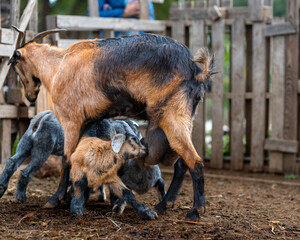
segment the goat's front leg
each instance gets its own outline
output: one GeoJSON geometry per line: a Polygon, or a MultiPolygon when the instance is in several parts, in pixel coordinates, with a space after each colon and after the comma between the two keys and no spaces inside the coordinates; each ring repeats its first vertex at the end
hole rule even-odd
{"type": "Polygon", "coordinates": [[[186,216],[188,218],[195,220],[199,218],[198,208],[199,209],[203,207],[205,211],[205,204],[204,185],[204,165],[201,161],[200,163],[196,164],[195,168],[193,169],[190,168],[189,170],[192,177],[194,194],[194,201],[193,208],[189,210],[186,216]]]}
{"type": "Polygon", "coordinates": [[[64,197],[65,194],[67,190],[69,179],[71,165],[70,164],[70,159],[71,155],[75,150],[78,142],[80,129],[81,125],[80,121],[76,122],[67,122],[67,124],[62,124],[64,131],[65,138],[64,143],[64,152],[65,156],[64,156],[66,160],[62,168],[60,177],[60,181],[58,189],[55,194],[51,197],[45,205],[44,208],[53,208],[57,206],[64,197]]]}

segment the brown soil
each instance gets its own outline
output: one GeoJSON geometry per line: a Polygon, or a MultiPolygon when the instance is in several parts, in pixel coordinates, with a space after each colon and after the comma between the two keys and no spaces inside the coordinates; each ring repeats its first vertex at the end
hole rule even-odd
{"type": "MultiPolygon", "coordinates": [[[[138,217],[131,207],[127,207],[123,215],[113,214],[109,202],[101,203],[97,202],[93,196],[86,206],[86,214],[81,217],[69,215],[69,206],[63,203],[58,208],[50,210],[41,208],[55,190],[58,183],[58,178],[34,179],[29,185],[27,193],[27,204],[21,204],[15,203],[13,194],[16,184],[16,176],[11,180],[8,190],[0,201],[0,239],[300,239],[300,179],[291,181],[286,184],[280,184],[284,180],[283,176],[245,174],[232,172],[208,170],[206,178],[206,192],[207,202],[206,213],[201,216],[199,222],[192,222],[185,219],[185,214],[192,205],[193,199],[192,184],[190,176],[186,178],[174,207],[168,210],[164,215],[160,215],[158,220],[146,221],[138,217]],[[262,179],[258,181],[251,181],[252,177],[262,179]],[[232,178],[233,174],[237,176],[232,178]]],[[[152,190],[145,195],[136,197],[141,202],[153,208],[158,202],[156,192],[152,190]]],[[[163,174],[168,188],[172,175],[163,174]]]]}

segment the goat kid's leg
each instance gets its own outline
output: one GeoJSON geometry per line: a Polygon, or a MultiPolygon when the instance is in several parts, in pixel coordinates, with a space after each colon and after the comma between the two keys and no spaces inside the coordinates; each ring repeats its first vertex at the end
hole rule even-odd
{"type": "MultiPolygon", "coordinates": [[[[70,164],[70,159],[71,155],[75,150],[78,143],[80,129],[81,125],[80,121],[76,122],[66,122],[66,124],[61,124],[64,130],[65,139],[64,142],[64,152],[66,159],[65,163],[62,168],[61,173],[60,181],[58,189],[55,194],[51,197],[45,205],[44,208],[53,208],[57,206],[63,198],[66,193],[68,185],[69,178],[71,165],[70,164]]],[[[60,122],[64,123],[64,121],[60,122]]]]}
{"type": "Polygon", "coordinates": [[[41,168],[50,155],[53,148],[53,144],[49,143],[51,144],[47,144],[47,148],[46,146],[39,146],[38,149],[34,148],[33,147],[32,154],[32,158],[30,162],[26,168],[20,171],[20,174],[17,187],[15,193],[16,198],[17,202],[21,203],[25,203],[27,199],[26,194],[27,185],[31,179],[33,174],[41,168]],[[47,150],[48,147],[48,151],[41,153],[41,150],[47,150]]]}
{"type": "Polygon", "coordinates": [[[201,162],[196,165],[194,169],[189,169],[190,173],[192,177],[193,185],[194,197],[194,201],[193,208],[189,210],[186,216],[186,217],[191,219],[194,220],[199,219],[199,216],[198,209],[203,208],[205,211],[205,204],[204,185],[204,164],[201,162]]]}
{"type": "Polygon", "coordinates": [[[73,188],[74,188],[74,192],[73,197],[71,203],[71,214],[82,215],[84,214],[84,206],[88,198],[88,195],[89,191],[87,178],[83,177],[85,178],[79,179],[81,180],[74,181],[73,188]]]}
{"type": "Polygon", "coordinates": [[[100,202],[105,202],[106,200],[106,198],[105,187],[103,183],[99,188],[99,195],[97,197],[100,202]]]}
{"type": "Polygon", "coordinates": [[[28,151],[24,152],[18,152],[13,156],[7,160],[4,171],[3,172],[1,175],[0,180],[0,198],[2,197],[7,189],[9,181],[11,177],[18,168],[24,161],[24,160],[30,156],[30,152],[28,151]]]}
{"type": "Polygon", "coordinates": [[[167,205],[174,205],[174,203],[177,197],[179,191],[182,185],[185,175],[186,172],[188,168],[186,164],[182,158],[179,158],[175,164],[174,167],[174,173],[172,181],[170,186],[166,194],[163,199],[160,203],[156,205],[155,209],[159,211],[161,213],[165,212],[167,208],[167,205]]]}
{"type": "Polygon", "coordinates": [[[139,216],[146,220],[150,220],[154,219],[159,217],[158,216],[156,212],[144,205],[137,202],[133,193],[128,189],[124,189],[123,192],[123,199],[131,205],[139,216]]]}
{"type": "Polygon", "coordinates": [[[157,190],[159,196],[159,200],[162,201],[165,196],[165,184],[163,179],[161,178],[157,180],[154,186],[157,190]]]}
{"type": "Polygon", "coordinates": [[[143,219],[150,220],[154,219],[158,217],[157,213],[146,206],[137,202],[134,195],[131,190],[128,189],[123,183],[119,177],[114,177],[116,178],[111,181],[110,186],[111,190],[115,193],[114,194],[118,196],[119,198],[116,203],[117,205],[119,204],[120,206],[124,205],[124,201],[130,204],[134,209],[138,215],[142,217],[143,219]]]}

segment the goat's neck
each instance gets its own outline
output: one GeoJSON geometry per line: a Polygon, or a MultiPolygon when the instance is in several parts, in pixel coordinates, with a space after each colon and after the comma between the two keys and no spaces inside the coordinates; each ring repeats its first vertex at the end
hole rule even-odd
{"type": "Polygon", "coordinates": [[[37,76],[36,77],[40,79],[42,83],[51,94],[52,88],[52,82],[53,78],[56,73],[63,58],[64,54],[64,49],[60,48],[46,44],[35,44],[30,47],[30,51],[27,51],[28,56],[31,62],[35,69],[34,72],[35,72],[37,76]]]}

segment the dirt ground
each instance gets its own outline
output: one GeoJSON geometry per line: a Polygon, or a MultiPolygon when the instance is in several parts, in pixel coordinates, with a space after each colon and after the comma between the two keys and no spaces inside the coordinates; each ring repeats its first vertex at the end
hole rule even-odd
{"type": "MultiPolygon", "coordinates": [[[[55,190],[58,183],[58,178],[33,179],[28,188],[27,195],[27,204],[19,204],[15,202],[13,195],[17,181],[16,176],[12,178],[8,190],[0,201],[0,239],[300,239],[300,179],[288,181],[281,176],[254,174],[244,174],[235,172],[206,170],[206,194],[207,200],[206,213],[202,215],[198,222],[192,222],[185,219],[185,214],[192,205],[193,197],[191,177],[187,176],[174,207],[161,216],[157,220],[145,221],[138,217],[131,207],[127,207],[122,215],[113,214],[108,202],[100,203],[92,196],[86,207],[86,213],[83,217],[71,216],[69,212],[69,206],[63,202],[58,208],[50,210],[41,208],[55,190]],[[260,179],[254,182],[253,178],[260,179]]],[[[153,209],[158,202],[156,191],[152,190],[145,195],[136,198],[153,209]]],[[[166,173],[162,175],[168,188],[172,175],[166,173]]]]}

